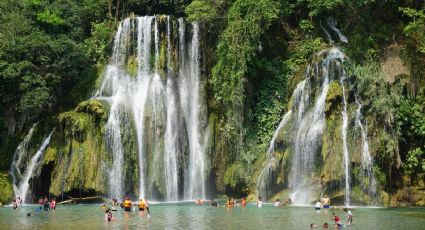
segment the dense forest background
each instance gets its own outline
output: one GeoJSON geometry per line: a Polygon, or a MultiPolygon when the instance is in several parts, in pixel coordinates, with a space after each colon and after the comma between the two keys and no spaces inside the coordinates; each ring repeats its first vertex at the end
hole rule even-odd
{"type": "MultiPolygon", "coordinates": [[[[215,121],[215,168],[217,193],[230,195],[251,193],[256,183],[255,176],[265,158],[265,153],[272,135],[287,108],[291,94],[311,55],[329,45],[320,23],[328,17],[335,18],[341,30],[350,41],[342,47],[349,58],[351,75],[356,76],[358,89],[364,100],[364,111],[374,120],[368,123],[371,134],[379,137],[377,154],[373,157],[381,173],[379,181],[384,181],[386,191],[393,192],[412,186],[424,187],[425,159],[425,71],[425,3],[418,0],[193,0],[2,0],[0,4],[0,122],[0,186],[9,187],[7,172],[15,149],[33,123],[40,122],[40,127],[50,127],[60,113],[74,108],[79,102],[85,100],[93,89],[97,77],[102,66],[107,63],[111,52],[112,40],[119,21],[133,13],[137,15],[167,14],[202,23],[207,60],[204,66],[208,81],[208,105],[211,116],[215,121]]],[[[1,189],[0,197],[10,196],[10,189],[1,189]]]]}

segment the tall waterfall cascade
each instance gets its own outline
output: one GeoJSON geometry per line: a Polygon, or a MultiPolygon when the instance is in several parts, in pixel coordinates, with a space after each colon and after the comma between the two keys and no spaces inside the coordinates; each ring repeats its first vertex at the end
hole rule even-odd
{"type": "Polygon", "coordinates": [[[22,142],[18,146],[14,155],[12,163],[10,172],[12,176],[13,188],[15,197],[20,197],[25,204],[27,201],[27,197],[30,187],[29,180],[34,177],[34,174],[40,163],[43,156],[44,152],[50,141],[51,136],[53,131],[47,136],[41,144],[37,152],[31,156],[28,162],[24,164],[23,160],[29,156],[28,148],[28,144],[32,137],[36,124],[34,124],[27,134],[22,142]],[[25,167],[24,173],[20,173],[23,167],[25,167]]]}
{"type": "Polygon", "coordinates": [[[105,142],[113,160],[109,166],[109,196],[120,199],[129,194],[127,169],[133,167],[126,161],[132,150],[128,148],[133,137],[136,144],[137,164],[130,176],[138,177],[138,198],[173,201],[183,199],[206,198],[206,149],[208,137],[207,115],[201,74],[200,29],[198,23],[186,23],[182,18],[176,19],[162,15],[160,16],[148,16],[124,19],[120,24],[115,37],[112,57],[100,86],[94,93],[93,99],[104,100],[110,105],[109,116],[105,126],[105,142]]]}
{"type": "MultiPolygon", "coordinates": [[[[338,47],[334,46],[319,52],[313,60],[307,67],[304,80],[298,83],[291,97],[292,104],[282,119],[271,140],[264,166],[257,180],[257,189],[259,194],[267,198],[273,194],[285,188],[289,188],[289,196],[294,204],[309,204],[330,191],[326,184],[322,184],[319,172],[325,161],[329,161],[335,168],[340,167],[341,176],[338,183],[340,189],[344,191],[343,200],[345,206],[351,205],[351,190],[354,182],[351,177],[352,171],[351,157],[356,154],[354,148],[349,145],[357,140],[351,140],[350,131],[358,129],[361,133],[360,137],[353,137],[361,140],[362,146],[361,150],[360,177],[360,186],[365,194],[372,197],[376,194],[376,181],[373,171],[373,161],[369,151],[367,127],[362,114],[362,105],[360,99],[356,93],[354,106],[350,105],[349,98],[350,93],[347,87],[349,84],[344,67],[346,56],[338,47]],[[333,135],[337,135],[341,143],[336,146],[324,146],[323,140],[327,127],[326,103],[331,84],[338,84],[341,90],[339,121],[342,123],[333,135]],[[329,151],[329,148],[339,148],[334,150],[339,156],[334,159],[325,159],[323,151],[329,151]],[[284,155],[288,160],[283,163],[277,163],[276,154],[284,155]],[[276,151],[275,146],[278,141],[280,149],[276,151]],[[349,108],[355,107],[355,113],[351,112],[349,108]],[[283,184],[281,178],[285,178],[283,184]]],[[[340,41],[345,43],[349,40],[339,31],[334,20],[328,18],[326,27],[330,28],[331,32],[322,26],[331,44],[333,44],[332,34],[335,34],[340,41]]]]}

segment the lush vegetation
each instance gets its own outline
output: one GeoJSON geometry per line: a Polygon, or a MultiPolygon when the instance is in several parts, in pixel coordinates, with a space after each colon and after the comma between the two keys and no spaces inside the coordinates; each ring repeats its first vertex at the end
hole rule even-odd
{"type": "Polygon", "coordinates": [[[185,16],[187,20],[201,22],[209,35],[205,38],[208,42],[208,96],[211,116],[216,118],[215,150],[217,157],[213,166],[216,173],[216,185],[219,193],[248,193],[252,191],[268,145],[275,128],[286,111],[293,88],[303,77],[303,69],[312,54],[328,46],[321,24],[331,16],[335,18],[340,29],[347,35],[349,42],[343,46],[350,61],[351,80],[357,82],[356,89],[364,100],[365,108],[371,129],[376,129],[382,146],[375,155],[379,168],[385,175],[388,190],[403,186],[398,179],[407,175],[413,184],[422,179],[425,172],[425,90],[424,72],[425,56],[425,7],[423,2],[412,0],[389,0],[385,1],[361,0],[159,0],[151,1],[127,0],[2,0],[0,4],[0,98],[0,155],[4,160],[0,164],[0,170],[7,171],[14,149],[31,124],[73,108],[87,96],[96,79],[96,66],[107,63],[111,48],[111,43],[117,23],[132,12],[137,15],[154,14],[170,14],[174,16],[185,16]],[[395,44],[400,48],[403,65],[408,66],[409,73],[395,77],[394,81],[387,79],[382,72],[380,63],[384,58],[387,47],[395,44]]]}

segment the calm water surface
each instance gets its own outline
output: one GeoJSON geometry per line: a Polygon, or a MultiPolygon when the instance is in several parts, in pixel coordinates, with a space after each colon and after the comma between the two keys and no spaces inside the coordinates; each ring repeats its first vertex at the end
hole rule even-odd
{"type": "MultiPolygon", "coordinates": [[[[186,203],[180,204],[150,204],[151,222],[147,222],[146,216],[136,211],[125,213],[120,209],[113,213],[113,220],[108,223],[104,221],[104,212],[100,205],[88,205],[58,206],[55,211],[41,212],[35,212],[36,206],[24,206],[14,210],[10,207],[0,208],[0,229],[124,229],[246,229],[310,229],[310,223],[321,225],[327,221],[333,229],[334,226],[330,219],[333,211],[346,223],[346,217],[343,211],[331,210],[316,212],[313,207],[287,207],[277,208],[267,205],[260,209],[254,205],[250,205],[246,208],[237,207],[229,210],[225,208],[217,208],[206,206],[197,206],[186,203]],[[28,212],[32,213],[32,217],[25,217],[28,212]]],[[[425,229],[425,208],[388,209],[384,208],[355,208],[352,212],[354,216],[352,225],[343,229],[425,229]]]]}

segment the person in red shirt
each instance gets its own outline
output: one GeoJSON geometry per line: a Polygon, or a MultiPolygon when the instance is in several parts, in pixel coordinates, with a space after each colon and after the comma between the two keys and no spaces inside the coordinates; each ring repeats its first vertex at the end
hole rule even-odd
{"type": "Polygon", "coordinates": [[[336,226],[337,229],[341,229],[342,227],[342,223],[341,225],[340,219],[337,215],[336,216],[334,212],[332,215],[332,220],[335,222],[336,226]]]}

